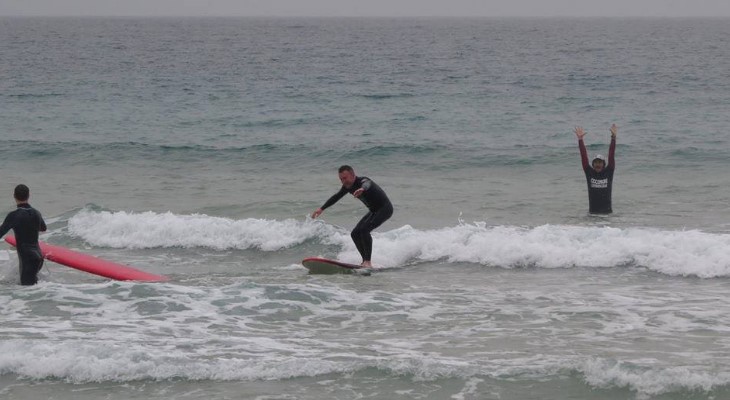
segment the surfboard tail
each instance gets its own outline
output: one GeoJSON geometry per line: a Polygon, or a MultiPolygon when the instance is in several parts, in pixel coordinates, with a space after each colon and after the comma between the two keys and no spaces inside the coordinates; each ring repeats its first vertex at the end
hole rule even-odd
{"type": "Polygon", "coordinates": [[[316,257],[309,257],[302,260],[302,265],[309,270],[310,273],[315,274],[333,274],[352,273],[364,269],[361,265],[350,264],[324,258],[316,257]]]}

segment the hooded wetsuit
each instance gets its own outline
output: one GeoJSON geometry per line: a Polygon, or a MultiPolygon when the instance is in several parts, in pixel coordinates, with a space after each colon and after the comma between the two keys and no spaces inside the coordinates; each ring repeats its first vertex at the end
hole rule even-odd
{"type": "Polygon", "coordinates": [[[349,189],[343,186],[340,190],[325,202],[321,209],[324,210],[337,202],[347,193],[353,194],[357,190],[361,188],[365,190],[359,198],[369,210],[369,211],[358,223],[352,231],[351,236],[356,246],[364,261],[370,261],[372,252],[372,240],[371,231],[375,229],[391,217],[393,212],[393,206],[384,191],[374,182],[366,177],[356,177],[353,185],[349,189]]]}
{"type": "Polygon", "coordinates": [[[0,237],[4,236],[12,228],[16,238],[16,247],[19,260],[19,265],[21,285],[33,285],[37,283],[37,275],[43,264],[43,258],[38,241],[39,232],[46,231],[47,227],[42,217],[40,212],[33,208],[28,203],[24,203],[18,205],[16,210],[9,213],[0,227],[0,237]]]}
{"type": "Polygon", "coordinates": [[[616,143],[616,139],[612,137],[609,150],[608,161],[601,172],[596,172],[589,163],[586,148],[583,140],[579,140],[579,147],[581,156],[582,164],[586,178],[588,188],[589,204],[589,212],[596,214],[607,214],[612,213],[611,197],[612,189],[612,183],[615,167],[615,161],[614,156],[616,143]]]}

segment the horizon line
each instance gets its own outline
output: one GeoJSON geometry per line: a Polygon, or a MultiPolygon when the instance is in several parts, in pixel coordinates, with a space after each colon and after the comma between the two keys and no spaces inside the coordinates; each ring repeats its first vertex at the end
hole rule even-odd
{"type": "Polygon", "coordinates": [[[146,14],[24,14],[0,14],[0,18],[117,18],[242,18],[372,18],[395,19],[420,18],[453,18],[474,19],[507,18],[551,19],[558,18],[591,19],[601,18],[612,19],[690,19],[697,18],[720,19],[729,19],[730,15],[610,15],[492,15],[368,15],[242,15],[230,15],[218,14],[204,15],[182,14],[178,15],[166,14],[152,15],[146,14]]]}

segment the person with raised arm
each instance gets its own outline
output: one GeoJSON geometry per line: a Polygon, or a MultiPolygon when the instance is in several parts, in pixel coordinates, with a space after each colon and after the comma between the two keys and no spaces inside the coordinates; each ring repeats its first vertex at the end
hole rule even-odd
{"type": "Polygon", "coordinates": [[[587,183],[589,202],[589,213],[594,214],[608,214],[612,213],[612,184],[615,168],[615,156],[616,138],[618,127],[613,123],[610,128],[611,140],[608,155],[608,161],[604,156],[597,154],[589,164],[587,152],[583,139],[587,132],[581,126],[575,127],[574,131],[578,139],[581,160],[587,183]]]}

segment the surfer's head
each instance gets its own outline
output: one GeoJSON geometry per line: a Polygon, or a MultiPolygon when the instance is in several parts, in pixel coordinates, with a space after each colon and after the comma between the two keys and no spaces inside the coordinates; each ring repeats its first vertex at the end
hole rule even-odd
{"type": "Polygon", "coordinates": [[[604,156],[603,156],[599,154],[594,157],[594,158],[592,162],[592,166],[593,168],[596,172],[600,172],[604,169],[606,164],[604,156]]]}
{"type": "Polygon", "coordinates": [[[355,173],[352,167],[348,165],[342,165],[338,170],[339,178],[344,187],[348,188],[352,187],[355,181],[356,177],[355,173]]]}
{"type": "Polygon", "coordinates": [[[14,192],[14,198],[19,202],[27,202],[29,198],[29,189],[26,185],[22,184],[20,184],[15,187],[14,192]]]}

